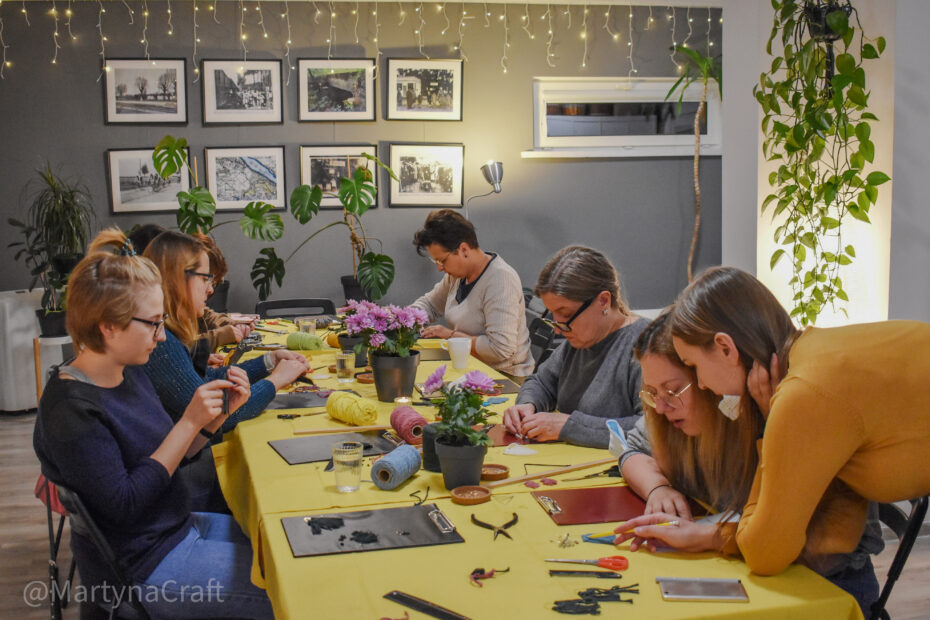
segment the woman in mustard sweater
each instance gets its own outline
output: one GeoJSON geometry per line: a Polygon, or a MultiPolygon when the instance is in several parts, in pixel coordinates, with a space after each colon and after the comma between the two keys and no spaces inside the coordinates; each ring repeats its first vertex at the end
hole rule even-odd
{"type": "MultiPolygon", "coordinates": [[[[707,271],[681,294],[672,313],[673,345],[684,363],[695,368],[699,387],[712,390],[744,411],[755,405],[767,416],[757,472],[737,530],[736,542],[747,564],[756,573],[767,575],[780,572],[797,560],[812,536],[822,564],[833,555],[852,551],[862,535],[868,501],[888,502],[904,500],[930,493],[930,471],[925,462],[930,444],[930,323],[896,321],[832,328],[793,329],[790,318],[772,294],[754,277],[737,269],[721,267],[707,271]],[[810,532],[809,526],[815,513],[820,526],[810,532]]],[[[649,527],[665,518],[661,513],[640,517],[618,528],[637,527],[636,535],[695,550],[712,548],[715,528],[686,522],[677,528],[649,527]]],[[[870,569],[842,586],[852,592],[875,574],[870,569]]]]}

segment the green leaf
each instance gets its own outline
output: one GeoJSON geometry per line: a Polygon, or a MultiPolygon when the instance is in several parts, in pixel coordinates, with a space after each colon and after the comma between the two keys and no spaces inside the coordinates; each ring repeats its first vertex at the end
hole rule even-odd
{"type": "Polygon", "coordinates": [[[777,194],[769,194],[764,200],[761,206],[760,213],[764,213],[769,204],[773,201],[777,199],[777,194]]]}
{"type": "Polygon", "coordinates": [[[361,153],[365,158],[374,163],[380,168],[386,171],[393,180],[399,182],[399,179],[391,168],[384,164],[381,160],[374,156],[366,152],[361,153]]]}
{"type": "Polygon", "coordinates": [[[856,203],[849,203],[847,206],[848,211],[853,218],[863,222],[870,223],[870,219],[867,212],[861,210],[856,203]]]}
{"type": "Polygon", "coordinates": [[[270,212],[275,208],[272,204],[256,201],[247,204],[242,217],[239,222],[241,228],[244,234],[251,239],[260,239],[266,241],[275,241],[283,237],[284,225],[280,215],[270,212]]]}
{"type": "Polygon", "coordinates": [[[865,90],[866,84],[866,75],[864,69],[858,66],[852,75],[852,82],[856,85],[865,90]]]}
{"type": "Polygon", "coordinates": [[[840,227],[840,221],[831,217],[825,216],[821,218],[821,223],[826,230],[831,230],[840,227]]]}
{"type": "Polygon", "coordinates": [[[271,292],[272,283],[276,283],[280,288],[285,274],[285,265],[283,260],[277,256],[274,247],[262,248],[254,263],[250,274],[253,285],[258,293],[260,300],[266,300],[271,292]]]}
{"type": "Polygon", "coordinates": [[[864,190],[868,197],[871,203],[876,203],[878,198],[878,190],[875,186],[871,185],[866,185],[864,190]]]}
{"type": "Polygon", "coordinates": [[[351,179],[342,178],[338,195],[346,210],[359,216],[363,215],[375,201],[376,194],[374,186],[370,181],[371,177],[371,172],[364,168],[358,167],[354,172],[351,179]]]}
{"type": "Polygon", "coordinates": [[[866,178],[866,182],[871,185],[876,186],[880,185],[890,180],[890,177],[886,174],[880,171],[872,171],[866,178]]]}
{"type": "Polygon", "coordinates": [[[772,255],[770,261],[770,269],[774,270],[775,267],[782,257],[786,254],[784,249],[777,249],[772,255]]]}
{"type": "Polygon", "coordinates": [[[883,53],[884,50],[886,46],[886,42],[884,37],[880,36],[876,39],[876,43],[879,53],[883,53]]]}
{"type": "Polygon", "coordinates": [[[796,262],[801,263],[805,262],[806,256],[806,250],[804,245],[798,244],[794,246],[793,252],[796,262]]]}
{"type": "Polygon", "coordinates": [[[834,33],[841,35],[845,34],[849,28],[847,14],[842,10],[836,10],[826,14],[826,24],[834,33]]]}
{"type": "Polygon", "coordinates": [[[863,155],[858,152],[853,152],[849,158],[850,167],[856,170],[860,170],[865,167],[865,159],[863,155]]]}
{"type": "Polygon", "coordinates": [[[856,67],[856,62],[853,56],[846,53],[836,55],[835,63],[836,69],[843,75],[851,76],[856,67]]]}
{"type": "Polygon", "coordinates": [[[393,281],[395,273],[394,262],[389,256],[372,252],[367,252],[362,257],[357,268],[357,276],[359,283],[365,292],[375,301],[384,296],[393,281]]]}
{"type": "Polygon", "coordinates": [[[838,257],[838,263],[841,265],[848,265],[852,263],[852,261],[849,257],[844,254],[838,257]]]}
{"type": "Polygon", "coordinates": [[[867,106],[868,104],[867,96],[861,87],[854,85],[847,90],[847,96],[852,103],[862,106],[867,106]]]}
{"type": "Polygon", "coordinates": [[[870,136],[871,129],[869,124],[865,122],[859,122],[855,127],[855,134],[857,138],[861,141],[865,141],[869,140],[870,136]]]}
{"type": "Polygon", "coordinates": [[[848,296],[844,290],[842,289],[837,289],[835,294],[837,298],[841,299],[843,301],[848,302],[849,300],[848,296]]]}
{"type": "Polygon", "coordinates": [[[188,192],[178,192],[177,197],[180,207],[177,213],[177,220],[178,228],[183,232],[190,234],[198,232],[206,232],[212,229],[216,208],[215,200],[208,190],[197,185],[188,192]]]}
{"type": "Polygon", "coordinates": [[[878,120],[878,117],[874,114],[870,112],[863,112],[860,117],[861,119],[866,120],[864,119],[873,120],[878,120]]]}
{"type": "Polygon", "coordinates": [[[323,194],[322,189],[318,186],[300,185],[293,190],[290,199],[290,209],[292,214],[299,223],[303,225],[309,222],[311,218],[319,213],[320,206],[323,194]]]}
{"type": "Polygon", "coordinates": [[[879,57],[879,54],[873,45],[866,43],[862,49],[862,59],[875,59],[879,57]]]}
{"type": "Polygon", "coordinates": [[[860,142],[859,151],[865,159],[869,162],[873,162],[875,153],[874,152],[875,148],[873,143],[869,140],[860,142]]]}
{"type": "Polygon", "coordinates": [[[857,203],[862,211],[867,212],[871,206],[871,202],[867,194],[863,191],[858,194],[857,199],[857,203]]]}
{"type": "Polygon", "coordinates": [[[188,160],[187,147],[187,142],[185,138],[175,138],[170,135],[166,135],[162,139],[156,146],[153,152],[153,162],[157,173],[164,179],[168,179],[174,174],[183,169],[188,160]]]}
{"type": "Polygon", "coordinates": [[[848,245],[844,248],[844,252],[850,256],[853,257],[856,255],[854,246],[850,245],[848,245]]]}
{"type": "Polygon", "coordinates": [[[816,239],[815,235],[811,232],[807,232],[802,234],[800,238],[801,243],[813,250],[816,246],[816,239]]]}

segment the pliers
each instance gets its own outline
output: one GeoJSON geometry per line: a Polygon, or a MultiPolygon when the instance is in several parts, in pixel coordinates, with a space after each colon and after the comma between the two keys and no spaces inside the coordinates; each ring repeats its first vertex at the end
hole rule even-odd
{"type": "Polygon", "coordinates": [[[506,530],[518,522],[518,515],[514,512],[511,520],[500,526],[495,526],[477,519],[473,513],[471,516],[471,522],[476,525],[493,531],[493,540],[496,540],[499,534],[503,535],[509,539],[513,540],[511,535],[506,530]]]}

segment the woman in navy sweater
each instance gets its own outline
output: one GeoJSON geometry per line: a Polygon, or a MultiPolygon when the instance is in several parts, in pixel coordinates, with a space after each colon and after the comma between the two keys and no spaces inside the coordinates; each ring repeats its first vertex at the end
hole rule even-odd
{"type": "MultiPolygon", "coordinates": [[[[121,231],[102,231],[70,277],[67,327],[79,355],[52,376],[40,402],[33,443],[44,474],[53,482],[70,488],[82,498],[129,578],[140,587],[134,594],[153,617],[273,617],[266,594],[250,583],[251,545],[230,516],[210,513],[191,513],[187,487],[174,474],[182,460],[201,451],[209,436],[223,424],[224,390],[228,398],[228,411],[235,411],[249,399],[249,380],[241,369],[230,369],[228,379],[211,381],[198,388],[176,423],[166,413],[145,373],[138,368],[164,338],[163,299],[158,269],[148,260],[136,255],[121,231]]],[[[87,592],[103,595],[103,588],[91,589],[105,581],[115,584],[91,542],[75,532],[71,541],[87,592]]]]}

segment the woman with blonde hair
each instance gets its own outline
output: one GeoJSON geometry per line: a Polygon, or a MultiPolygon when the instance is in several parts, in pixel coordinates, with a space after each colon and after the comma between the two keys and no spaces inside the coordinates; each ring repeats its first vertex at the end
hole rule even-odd
{"type": "MultiPolygon", "coordinates": [[[[34,447],[46,478],[75,492],[85,504],[130,579],[148,594],[137,598],[151,616],[180,618],[227,617],[271,618],[273,613],[266,594],[250,583],[251,545],[230,516],[210,513],[191,513],[186,485],[175,475],[181,460],[198,452],[223,421],[224,401],[233,412],[249,399],[249,384],[244,371],[231,368],[228,378],[201,384],[175,422],[165,411],[141,366],[165,335],[163,296],[158,268],[149,260],[136,255],[130,243],[118,229],[101,232],[69,278],[67,326],[77,352],[77,358],[55,370],[41,398],[34,433],[34,447]],[[193,591],[217,595],[192,597],[193,591]]],[[[73,530],[72,546],[86,591],[103,593],[119,585],[91,541],[73,530]]]]}
{"type": "Polygon", "coordinates": [[[566,339],[522,386],[514,405],[504,412],[504,424],[509,431],[540,441],[560,440],[579,445],[606,448],[609,443],[608,419],[617,419],[623,430],[630,430],[642,413],[638,394],[641,382],[640,368],[632,353],[633,344],[648,322],[633,315],[620,293],[619,275],[608,258],[599,251],[582,246],[568,246],[551,258],[540,273],[535,291],[553,316],[547,323],[566,339]]]}

